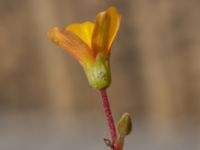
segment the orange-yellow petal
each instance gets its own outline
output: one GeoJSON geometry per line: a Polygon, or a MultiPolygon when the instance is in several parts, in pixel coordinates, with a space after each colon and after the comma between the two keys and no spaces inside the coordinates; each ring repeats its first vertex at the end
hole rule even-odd
{"type": "Polygon", "coordinates": [[[112,44],[115,38],[119,28],[121,18],[116,8],[114,7],[110,7],[110,8],[103,12],[101,12],[97,15],[94,29],[92,39],[92,49],[96,51],[106,53],[104,54],[109,54],[112,46],[112,44]]]}
{"type": "Polygon", "coordinates": [[[66,50],[79,61],[82,65],[86,65],[92,63],[94,60],[93,53],[92,55],[91,50],[86,43],[85,43],[77,36],[73,33],[69,31],[63,30],[61,30],[56,27],[49,31],[49,36],[52,41],[56,44],[62,48],[64,48],[66,50]]]}
{"type": "Polygon", "coordinates": [[[72,24],[65,29],[68,31],[70,31],[74,33],[80,38],[91,48],[92,34],[93,34],[94,24],[91,22],[84,22],[86,23],[78,24],[72,24]]]}

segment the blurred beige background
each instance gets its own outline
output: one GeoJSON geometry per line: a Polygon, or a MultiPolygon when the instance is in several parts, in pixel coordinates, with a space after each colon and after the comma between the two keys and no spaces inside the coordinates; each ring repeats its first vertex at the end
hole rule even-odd
{"type": "Polygon", "coordinates": [[[130,150],[134,149],[141,150],[200,150],[200,28],[200,1],[194,0],[88,0],[0,0],[0,116],[0,150],[100,150],[107,149],[103,143],[102,139],[109,136],[98,92],[90,88],[80,65],[63,50],[51,43],[47,36],[47,32],[54,26],[64,27],[72,23],[80,23],[85,21],[94,20],[96,14],[112,5],[118,8],[122,16],[122,21],[119,34],[113,48],[111,59],[112,74],[113,82],[108,91],[110,101],[116,121],[123,112],[128,112],[132,115],[134,132],[127,138],[125,149],[130,150]]]}

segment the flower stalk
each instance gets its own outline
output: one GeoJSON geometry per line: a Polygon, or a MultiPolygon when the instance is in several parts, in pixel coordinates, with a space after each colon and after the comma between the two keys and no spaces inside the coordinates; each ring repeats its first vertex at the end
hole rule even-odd
{"type": "Polygon", "coordinates": [[[110,132],[111,137],[112,139],[112,143],[114,147],[115,141],[116,143],[117,135],[115,125],[112,113],[109,102],[107,95],[106,89],[101,89],[100,91],[102,99],[103,107],[104,105],[104,110],[108,124],[110,132]]]}

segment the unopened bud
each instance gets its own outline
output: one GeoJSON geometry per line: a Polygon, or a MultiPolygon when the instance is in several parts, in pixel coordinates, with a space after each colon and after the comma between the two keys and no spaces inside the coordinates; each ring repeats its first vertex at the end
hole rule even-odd
{"type": "Polygon", "coordinates": [[[126,136],[131,132],[132,128],[132,123],[130,115],[128,113],[124,113],[120,119],[118,123],[118,124],[117,128],[120,135],[122,136],[126,136]]]}

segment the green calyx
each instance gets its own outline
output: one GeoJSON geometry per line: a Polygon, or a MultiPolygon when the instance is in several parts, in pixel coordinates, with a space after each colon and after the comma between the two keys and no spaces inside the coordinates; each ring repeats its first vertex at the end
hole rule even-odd
{"type": "Polygon", "coordinates": [[[111,83],[111,78],[110,69],[109,58],[105,58],[105,56],[101,54],[98,54],[96,58],[96,62],[88,67],[84,67],[84,70],[88,79],[90,86],[94,88],[100,90],[98,89],[108,88],[111,83]]]}

